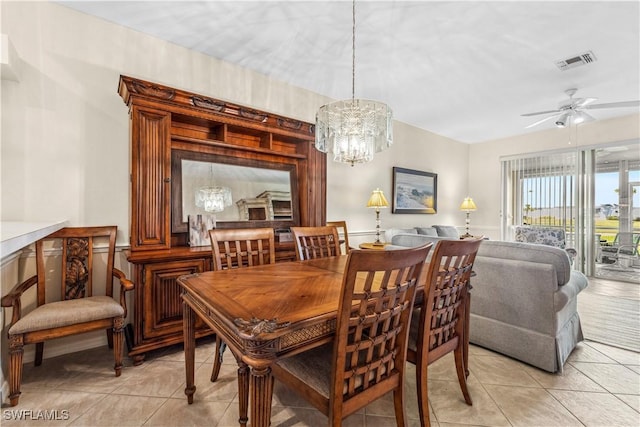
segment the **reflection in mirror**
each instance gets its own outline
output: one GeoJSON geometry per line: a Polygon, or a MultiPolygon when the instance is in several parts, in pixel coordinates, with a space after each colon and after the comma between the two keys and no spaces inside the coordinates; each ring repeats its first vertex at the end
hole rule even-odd
{"type": "Polygon", "coordinates": [[[227,187],[231,193],[232,203],[220,212],[216,212],[216,222],[259,220],[293,220],[291,197],[290,171],[269,169],[183,159],[181,163],[182,175],[182,222],[187,222],[189,215],[206,214],[204,206],[200,207],[196,206],[196,195],[199,189],[210,187],[227,187]]]}

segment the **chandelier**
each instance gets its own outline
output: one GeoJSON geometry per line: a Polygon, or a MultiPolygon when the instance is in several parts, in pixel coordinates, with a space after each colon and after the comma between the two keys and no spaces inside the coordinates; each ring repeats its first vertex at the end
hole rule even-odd
{"type": "MultiPolygon", "coordinates": [[[[196,207],[202,208],[207,212],[222,212],[227,207],[231,206],[232,202],[232,196],[231,191],[228,187],[211,185],[203,187],[197,189],[195,193],[195,201],[196,207]]],[[[214,183],[214,176],[213,163],[210,166],[210,182],[214,183]]]]}
{"type": "Polygon", "coordinates": [[[201,207],[207,212],[222,212],[227,207],[231,206],[232,200],[231,190],[226,187],[213,186],[211,187],[203,187],[198,189],[195,194],[195,203],[197,207],[201,207]]]}
{"type": "Polygon", "coordinates": [[[320,107],[316,115],[316,127],[315,148],[324,153],[333,153],[333,161],[352,164],[370,162],[376,152],[380,152],[392,145],[392,111],[386,104],[371,100],[355,99],[355,0],[353,0],[352,11],[352,95],[351,99],[334,102],[320,107]]]}

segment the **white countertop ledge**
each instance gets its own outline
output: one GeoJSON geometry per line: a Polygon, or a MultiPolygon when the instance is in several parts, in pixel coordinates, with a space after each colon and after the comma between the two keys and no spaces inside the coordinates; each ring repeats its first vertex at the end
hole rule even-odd
{"type": "Polygon", "coordinates": [[[4,221],[0,222],[0,258],[3,258],[21,249],[46,236],[66,226],[68,221],[64,220],[61,221],[37,222],[4,221]]]}

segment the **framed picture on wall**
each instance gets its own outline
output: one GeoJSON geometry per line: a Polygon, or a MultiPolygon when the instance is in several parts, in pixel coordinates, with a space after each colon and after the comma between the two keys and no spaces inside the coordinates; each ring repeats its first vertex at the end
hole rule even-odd
{"type": "Polygon", "coordinates": [[[437,211],[437,174],[433,173],[396,167],[393,167],[393,184],[392,213],[419,214],[435,214],[437,211]]]}

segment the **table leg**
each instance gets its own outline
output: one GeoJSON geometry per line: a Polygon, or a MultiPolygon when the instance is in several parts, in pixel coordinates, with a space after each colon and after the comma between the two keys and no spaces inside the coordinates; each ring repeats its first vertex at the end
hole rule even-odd
{"type": "Polygon", "coordinates": [[[194,383],[195,349],[195,314],[192,308],[185,302],[183,302],[183,335],[185,358],[186,386],[185,390],[188,400],[188,404],[192,404],[196,387],[194,383]]]}
{"type": "Polygon", "coordinates": [[[238,381],[239,407],[239,424],[244,427],[246,427],[248,420],[248,413],[249,391],[249,373],[250,371],[248,365],[240,360],[238,360],[239,367],[237,371],[238,381]]]}
{"type": "Polygon", "coordinates": [[[273,378],[271,374],[271,369],[268,367],[256,368],[252,367],[250,375],[251,409],[251,413],[252,427],[269,427],[270,423],[271,408],[273,389],[273,378]]]}

